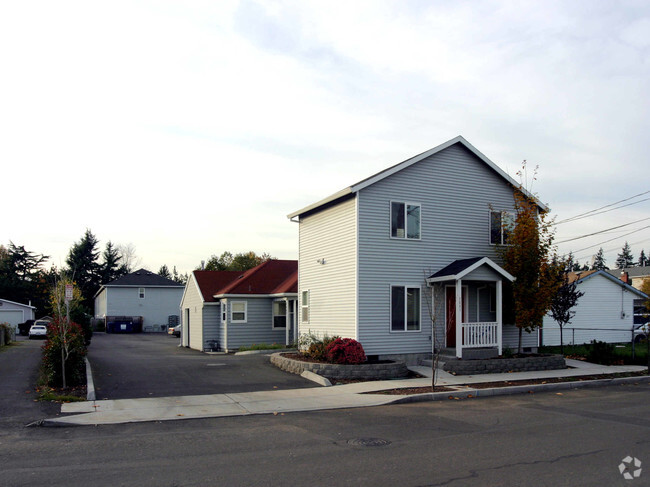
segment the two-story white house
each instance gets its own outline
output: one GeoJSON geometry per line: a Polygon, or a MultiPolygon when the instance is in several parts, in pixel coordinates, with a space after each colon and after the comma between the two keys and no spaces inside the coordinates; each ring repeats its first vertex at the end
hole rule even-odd
{"type": "MultiPolygon", "coordinates": [[[[514,327],[507,303],[508,288],[514,278],[501,267],[496,247],[502,244],[514,211],[514,193],[521,186],[460,135],[451,140],[356,183],[324,199],[288,215],[291,220],[299,224],[299,334],[335,335],[357,339],[370,356],[403,358],[411,362],[431,353],[433,347],[452,348],[457,357],[470,356],[471,349],[491,350],[496,356],[505,347],[517,347],[518,330],[514,327]]],[[[524,334],[523,347],[535,348],[538,342],[536,333],[524,334]]],[[[538,203],[541,211],[548,210],[538,203]]]]}

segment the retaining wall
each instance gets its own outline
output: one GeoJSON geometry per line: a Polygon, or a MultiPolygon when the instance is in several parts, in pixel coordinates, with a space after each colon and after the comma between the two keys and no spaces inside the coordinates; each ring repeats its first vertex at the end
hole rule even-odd
{"type": "Polygon", "coordinates": [[[457,375],[470,375],[529,371],[550,370],[565,369],[566,365],[565,358],[561,355],[549,355],[547,356],[540,356],[517,358],[490,359],[472,360],[452,358],[445,358],[443,369],[444,370],[457,375]]]}
{"type": "Polygon", "coordinates": [[[402,378],[408,376],[408,369],[404,362],[394,362],[373,364],[345,365],[325,363],[318,363],[306,362],[289,358],[284,356],[280,353],[275,353],[271,355],[271,363],[281,369],[299,375],[306,370],[328,378],[347,379],[383,379],[402,378]]]}

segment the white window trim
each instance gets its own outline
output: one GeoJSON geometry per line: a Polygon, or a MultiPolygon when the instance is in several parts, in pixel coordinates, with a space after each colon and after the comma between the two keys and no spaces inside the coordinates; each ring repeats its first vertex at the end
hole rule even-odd
{"type": "Polygon", "coordinates": [[[309,289],[301,290],[300,299],[301,303],[300,308],[300,323],[305,323],[310,324],[311,314],[310,304],[311,298],[311,293],[309,289]],[[304,293],[307,293],[307,304],[305,305],[303,304],[303,300],[302,298],[304,293]],[[304,321],[304,315],[303,310],[306,308],[308,312],[308,319],[304,321]]]}
{"type": "Polygon", "coordinates": [[[422,229],[423,211],[421,203],[407,201],[395,200],[389,200],[389,223],[388,227],[389,231],[389,237],[394,240],[403,241],[418,241],[422,240],[422,229]],[[405,220],[404,225],[405,237],[396,237],[392,235],[392,207],[393,203],[397,203],[405,205],[405,220]],[[409,205],[414,206],[418,206],[420,209],[420,219],[419,238],[409,238],[407,235],[408,224],[406,208],[409,205]]]}
{"type": "Polygon", "coordinates": [[[272,302],[272,315],[271,326],[272,330],[282,330],[286,329],[288,317],[287,317],[289,309],[289,304],[287,300],[283,299],[277,299],[272,302]],[[274,313],[275,308],[274,305],[277,302],[285,302],[285,315],[276,315],[278,316],[285,316],[285,326],[275,326],[275,318],[276,316],[274,313]]]}
{"type": "Polygon", "coordinates": [[[144,287],[140,287],[138,290],[139,299],[145,299],[145,289],[144,287]]]}
{"type": "Polygon", "coordinates": [[[247,323],[247,301],[235,301],[233,300],[230,304],[230,323],[247,323]],[[234,319],[233,315],[236,313],[242,313],[242,311],[235,311],[233,305],[239,303],[243,303],[244,305],[244,319],[242,320],[238,320],[234,319]]]}
{"type": "Polygon", "coordinates": [[[227,323],[228,314],[227,305],[227,301],[222,299],[221,304],[221,311],[220,309],[221,317],[221,322],[223,323],[227,323]]]}
{"type": "Polygon", "coordinates": [[[422,323],[423,319],[422,312],[422,286],[418,284],[407,284],[395,283],[390,285],[389,290],[389,332],[398,334],[407,333],[422,333],[422,323]],[[392,325],[392,291],[394,287],[403,287],[405,295],[404,298],[404,330],[393,330],[392,325]],[[408,330],[407,315],[407,298],[406,300],[407,289],[418,289],[419,291],[419,329],[415,330],[408,330]]]}
{"type": "Polygon", "coordinates": [[[514,211],[508,211],[490,210],[488,214],[488,240],[489,244],[494,246],[501,245],[510,245],[505,243],[504,242],[504,230],[503,232],[504,224],[504,220],[503,215],[506,214],[510,215],[512,217],[513,225],[514,227],[515,216],[516,216],[514,211]],[[501,228],[501,238],[499,243],[492,243],[492,213],[501,213],[501,222],[500,220],[501,228]]]}

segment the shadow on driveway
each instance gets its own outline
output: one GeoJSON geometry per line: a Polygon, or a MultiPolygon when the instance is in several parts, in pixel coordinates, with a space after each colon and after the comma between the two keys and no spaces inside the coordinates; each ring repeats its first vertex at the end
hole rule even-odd
{"type": "Polygon", "coordinates": [[[94,333],[88,356],[92,369],[98,399],[119,399],[247,392],[319,387],[314,383],[299,376],[282,371],[270,364],[269,355],[264,354],[248,355],[211,355],[178,346],[179,339],[168,335],[147,333],[135,334],[116,334],[94,333]]]}

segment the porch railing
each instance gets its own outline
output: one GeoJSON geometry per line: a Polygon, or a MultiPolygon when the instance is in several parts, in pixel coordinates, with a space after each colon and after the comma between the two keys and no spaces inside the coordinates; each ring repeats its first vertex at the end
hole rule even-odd
{"type": "Polygon", "coordinates": [[[498,345],[498,322],[476,322],[474,323],[462,323],[462,344],[463,348],[493,347],[498,345]]]}

